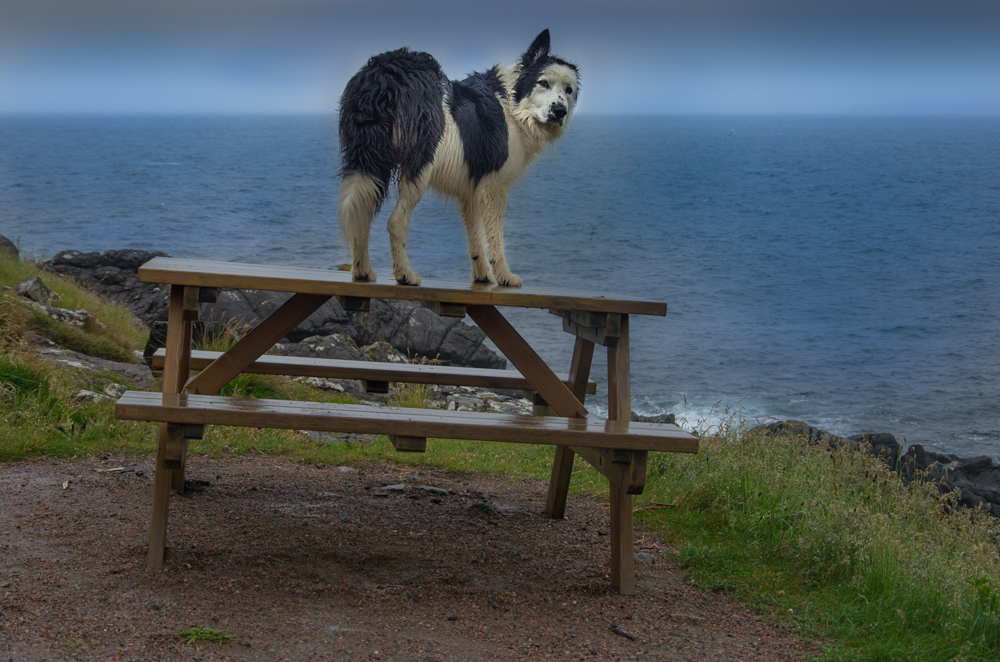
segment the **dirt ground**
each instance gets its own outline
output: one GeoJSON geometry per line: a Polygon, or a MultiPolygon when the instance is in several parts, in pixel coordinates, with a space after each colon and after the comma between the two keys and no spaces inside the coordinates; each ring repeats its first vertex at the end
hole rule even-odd
{"type": "Polygon", "coordinates": [[[798,660],[812,650],[764,617],[744,609],[727,596],[695,590],[660,552],[665,542],[638,527],[635,548],[654,555],[654,565],[637,564],[637,596],[619,597],[610,586],[607,506],[591,497],[571,497],[565,521],[552,521],[542,515],[545,485],[538,481],[512,483],[497,477],[388,465],[360,465],[356,474],[337,467],[297,464],[278,458],[190,459],[188,494],[171,496],[166,568],[153,573],[145,569],[145,547],[152,488],[152,459],[107,457],[84,460],[45,460],[0,464],[0,660],[509,660],[527,658],[562,660],[798,660]],[[184,643],[175,633],[197,625],[234,635],[230,643],[184,643]],[[434,493],[419,486],[434,486],[449,493],[434,493]],[[393,484],[406,486],[401,492],[383,489],[393,484]]]}

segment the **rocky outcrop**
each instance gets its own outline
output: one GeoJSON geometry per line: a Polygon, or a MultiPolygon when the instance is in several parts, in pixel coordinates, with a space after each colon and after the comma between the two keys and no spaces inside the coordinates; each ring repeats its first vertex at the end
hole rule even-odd
{"type": "Polygon", "coordinates": [[[125,306],[137,317],[149,326],[154,321],[167,319],[169,288],[163,285],[139,283],[137,277],[138,267],[156,256],[164,256],[164,253],[133,250],[112,250],[101,253],[94,252],[84,253],[73,250],[58,252],[52,259],[43,263],[44,267],[52,272],[71,277],[85,286],[101,295],[125,306]]]}
{"type": "Polygon", "coordinates": [[[4,251],[12,253],[16,256],[19,255],[19,250],[17,246],[9,239],[4,236],[0,235],[0,251],[4,251]]]}
{"type": "Polygon", "coordinates": [[[16,285],[14,289],[15,293],[41,305],[54,306],[60,302],[61,297],[46,286],[41,277],[33,277],[22,281],[16,285]]]}
{"type": "MultiPolygon", "coordinates": [[[[69,349],[33,333],[27,333],[26,337],[38,356],[64,368],[98,375],[103,372],[109,372],[119,375],[132,384],[135,388],[142,389],[150,385],[153,381],[153,377],[147,365],[118,362],[89,356],[69,349]]],[[[103,386],[107,386],[109,382],[104,380],[103,386]]]]}
{"type": "Polygon", "coordinates": [[[1000,469],[989,456],[962,458],[952,453],[942,454],[926,450],[922,445],[910,445],[905,453],[901,453],[902,448],[893,435],[886,433],[866,433],[843,438],[814,427],[801,421],[789,420],[758,426],[754,431],[775,434],[805,437],[811,445],[822,444],[830,448],[863,448],[898,472],[904,483],[908,484],[913,480],[928,480],[936,483],[942,493],[958,490],[959,494],[958,504],[975,509],[982,508],[995,517],[1000,517],[1000,469]]]}
{"type": "MultiPolygon", "coordinates": [[[[320,336],[345,335],[361,346],[383,341],[407,356],[435,360],[445,364],[490,368],[505,368],[506,361],[484,345],[485,333],[459,319],[440,317],[416,302],[377,299],[372,301],[370,313],[346,312],[335,299],[331,299],[283,340],[295,346],[320,336]]],[[[43,265],[51,271],[72,277],[92,290],[122,304],[149,326],[167,319],[169,287],[137,282],[137,270],[144,262],[165,253],[129,250],[84,253],[70,250],[60,252],[43,265]]],[[[200,313],[202,320],[222,323],[236,329],[251,328],[283,304],[292,295],[285,293],[250,290],[221,290],[215,303],[203,303],[200,313]]],[[[298,352],[309,351],[300,347],[289,347],[288,355],[309,356],[298,352]]]]}

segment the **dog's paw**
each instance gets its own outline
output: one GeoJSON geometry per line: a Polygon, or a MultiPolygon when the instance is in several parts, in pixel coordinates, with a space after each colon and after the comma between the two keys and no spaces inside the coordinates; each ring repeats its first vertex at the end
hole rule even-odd
{"type": "Polygon", "coordinates": [[[356,272],[352,272],[352,280],[356,282],[376,282],[376,275],[374,271],[370,271],[362,273],[356,272]]]}
{"type": "Polygon", "coordinates": [[[418,286],[421,284],[421,280],[411,269],[410,271],[395,274],[396,281],[401,285],[414,286],[418,286]]]}
{"type": "Polygon", "coordinates": [[[509,272],[504,275],[498,276],[497,281],[498,285],[506,287],[521,287],[523,283],[522,278],[514,274],[509,272]]]}

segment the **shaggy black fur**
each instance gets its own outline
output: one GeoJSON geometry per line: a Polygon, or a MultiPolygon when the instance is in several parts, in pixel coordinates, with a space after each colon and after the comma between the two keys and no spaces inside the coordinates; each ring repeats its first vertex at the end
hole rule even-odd
{"type": "Polygon", "coordinates": [[[343,164],[341,175],[360,173],[372,177],[378,184],[383,197],[393,175],[398,172],[403,179],[415,179],[424,168],[432,162],[437,147],[443,135],[445,123],[442,104],[448,82],[438,63],[431,55],[402,48],[375,56],[348,82],[341,99],[339,129],[343,164]]]}
{"type": "Polygon", "coordinates": [[[474,184],[478,184],[481,179],[489,173],[499,171],[508,158],[508,129],[499,99],[505,97],[506,93],[498,76],[499,68],[495,67],[484,73],[473,73],[464,80],[453,82],[449,109],[458,128],[463,144],[465,161],[474,184]]]}

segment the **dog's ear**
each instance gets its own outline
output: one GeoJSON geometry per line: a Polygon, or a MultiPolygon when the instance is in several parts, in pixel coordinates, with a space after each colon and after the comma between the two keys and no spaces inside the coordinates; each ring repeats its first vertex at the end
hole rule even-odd
{"type": "Polygon", "coordinates": [[[522,64],[526,66],[538,61],[542,57],[549,55],[550,49],[550,34],[548,29],[545,29],[537,36],[528,49],[522,56],[521,60],[522,64]]]}

